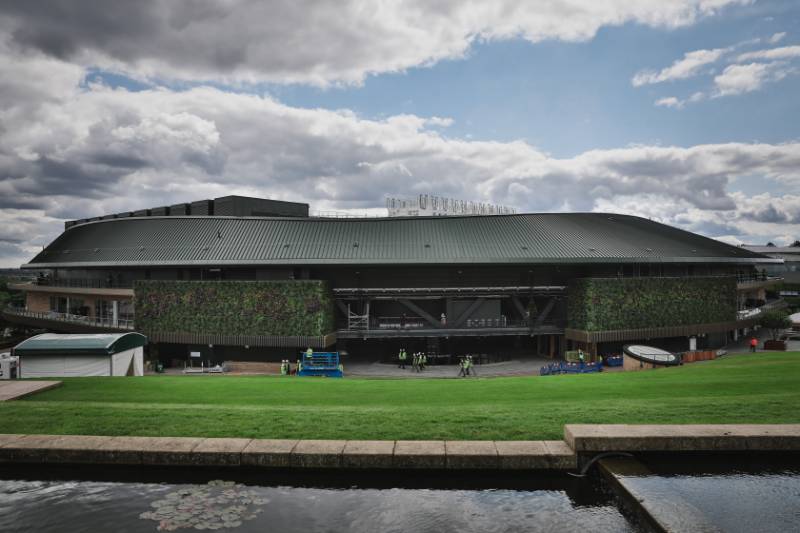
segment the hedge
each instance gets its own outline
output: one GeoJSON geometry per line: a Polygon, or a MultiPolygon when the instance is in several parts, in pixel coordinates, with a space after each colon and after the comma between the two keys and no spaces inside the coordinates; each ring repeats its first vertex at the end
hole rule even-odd
{"type": "Polygon", "coordinates": [[[587,331],[602,331],[730,322],[736,320],[736,280],[732,277],[695,277],[691,278],[590,278],[571,280],[568,290],[568,323],[570,328],[587,331]]]}
{"type": "Polygon", "coordinates": [[[136,317],[136,327],[146,333],[164,332],[210,334],[245,335],[316,336],[329,334],[333,329],[333,299],[325,281],[288,280],[284,281],[137,281],[134,286],[136,317]]]}

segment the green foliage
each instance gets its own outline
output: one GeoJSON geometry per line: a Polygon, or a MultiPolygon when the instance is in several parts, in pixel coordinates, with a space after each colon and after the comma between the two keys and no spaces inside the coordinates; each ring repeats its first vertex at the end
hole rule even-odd
{"type": "Polygon", "coordinates": [[[244,335],[315,336],[329,334],[333,329],[333,298],[324,281],[292,281],[137,281],[134,288],[136,316],[136,327],[146,333],[169,332],[208,334],[244,335]]]}
{"type": "Polygon", "coordinates": [[[712,361],[650,371],[543,377],[535,376],[464,380],[448,379],[333,379],[254,376],[228,376],[220,380],[178,376],[62,378],[63,386],[13,402],[0,402],[0,433],[225,437],[306,439],[511,440],[562,439],[564,423],[691,424],[722,423],[800,423],[800,410],[788,407],[800,403],[800,352],[733,355],[712,361]]]}
{"type": "Polygon", "coordinates": [[[759,317],[758,320],[759,325],[771,331],[771,333],[774,340],[778,340],[781,331],[792,327],[792,323],[791,320],[785,312],[781,310],[775,310],[762,313],[759,317]]]}
{"type": "MultiPolygon", "coordinates": [[[[10,305],[20,306],[24,304],[24,294],[18,291],[11,291],[8,287],[8,279],[4,277],[0,277],[0,310],[10,305]]],[[[8,324],[0,318],[0,331],[8,324]]]]}
{"type": "Polygon", "coordinates": [[[601,331],[729,322],[736,320],[736,282],[734,278],[706,277],[688,278],[589,278],[573,280],[570,284],[568,295],[568,322],[570,328],[589,331],[601,331]]]}

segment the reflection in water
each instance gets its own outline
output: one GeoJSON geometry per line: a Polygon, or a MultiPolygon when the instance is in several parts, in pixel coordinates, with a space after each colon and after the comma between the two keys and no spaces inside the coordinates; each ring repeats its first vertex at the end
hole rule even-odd
{"type": "Polygon", "coordinates": [[[49,531],[136,532],[208,530],[246,532],[336,532],[340,531],[377,532],[511,532],[526,531],[581,532],[586,531],[625,532],[634,530],[609,499],[596,495],[593,500],[572,501],[565,490],[517,490],[513,489],[455,490],[392,488],[318,488],[280,486],[266,487],[219,481],[194,484],[176,484],[129,482],[0,480],[0,531],[49,531]]]}
{"type": "Polygon", "coordinates": [[[699,510],[709,522],[726,532],[759,533],[779,533],[800,531],[800,454],[783,452],[767,454],[700,454],[690,457],[656,455],[642,461],[656,474],[635,479],[645,498],[650,494],[672,492],[699,510]]]}
{"type": "Polygon", "coordinates": [[[759,533],[800,531],[800,472],[788,471],[753,474],[747,473],[653,476],[637,479],[637,483],[645,497],[650,492],[669,490],[677,494],[700,510],[710,522],[716,525],[724,532],[759,533]]]}

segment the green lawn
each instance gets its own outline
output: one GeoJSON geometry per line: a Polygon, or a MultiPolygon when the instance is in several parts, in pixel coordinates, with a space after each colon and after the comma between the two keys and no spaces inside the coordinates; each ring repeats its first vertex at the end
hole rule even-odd
{"type": "Polygon", "coordinates": [[[800,352],[729,356],[719,360],[654,371],[567,376],[494,378],[490,379],[343,379],[211,376],[122,378],[66,378],[62,387],[20,401],[0,403],[0,433],[36,433],[63,434],[351,439],[559,439],[565,423],[800,423],[800,352]]]}

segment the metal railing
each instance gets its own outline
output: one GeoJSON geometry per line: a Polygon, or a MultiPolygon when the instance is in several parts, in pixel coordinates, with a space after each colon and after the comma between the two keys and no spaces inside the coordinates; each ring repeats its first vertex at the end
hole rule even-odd
{"type": "MultiPolygon", "coordinates": [[[[346,330],[399,330],[432,329],[436,328],[447,329],[488,329],[511,328],[527,328],[531,323],[527,320],[511,320],[504,316],[489,318],[472,318],[468,319],[456,327],[446,321],[437,326],[433,326],[432,324],[420,317],[378,316],[380,317],[370,317],[368,329],[364,324],[359,323],[357,328],[350,323],[347,324],[346,330]]],[[[557,326],[557,321],[547,319],[541,326],[557,326]]]]}
{"type": "Polygon", "coordinates": [[[61,313],[53,311],[44,312],[32,311],[17,307],[7,307],[4,311],[5,313],[17,316],[45,320],[65,322],[95,327],[134,330],[134,318],[120,318],[115,321],[109,317],[96,317],[79,315],[67,313],[61,313]]]}
{"type": "Polygon", "coordinates": [[[568,288],[564,285],[542,286],[480,286],[442,287],[364,287],[360,288],[352,287],[333,288],[333,292],[335,296],[365,295],[381,296],[386,295],[418,295],[438,294],[465,295],[476,293],[487,293],[520,294],[551,292],[564,292],[568,288]]]}
{"type": "Polygon", "coordinates": [[[758,274],[737,275],[737,283],[752,283],[772,281],[780,281],[784,279],[779,276],[772,276],[765,273],[756,273],[758,274]]]}
{"type": "Polygon", "coordinates": [[[133,285],[131,281],[108,279],[74,278],[56,278],[38,277],[32,283],[39,286],[46,286],[72,288],[115,288],[130,289],[133,285]]]}
{"type": "Polygon", "coordinates": [[[737,320],[746,320],[758,316],[767,311],[787,307],[787,303],[781,299],[770,301],[759,307],[741,310],[737,311],[737,320]]]}

